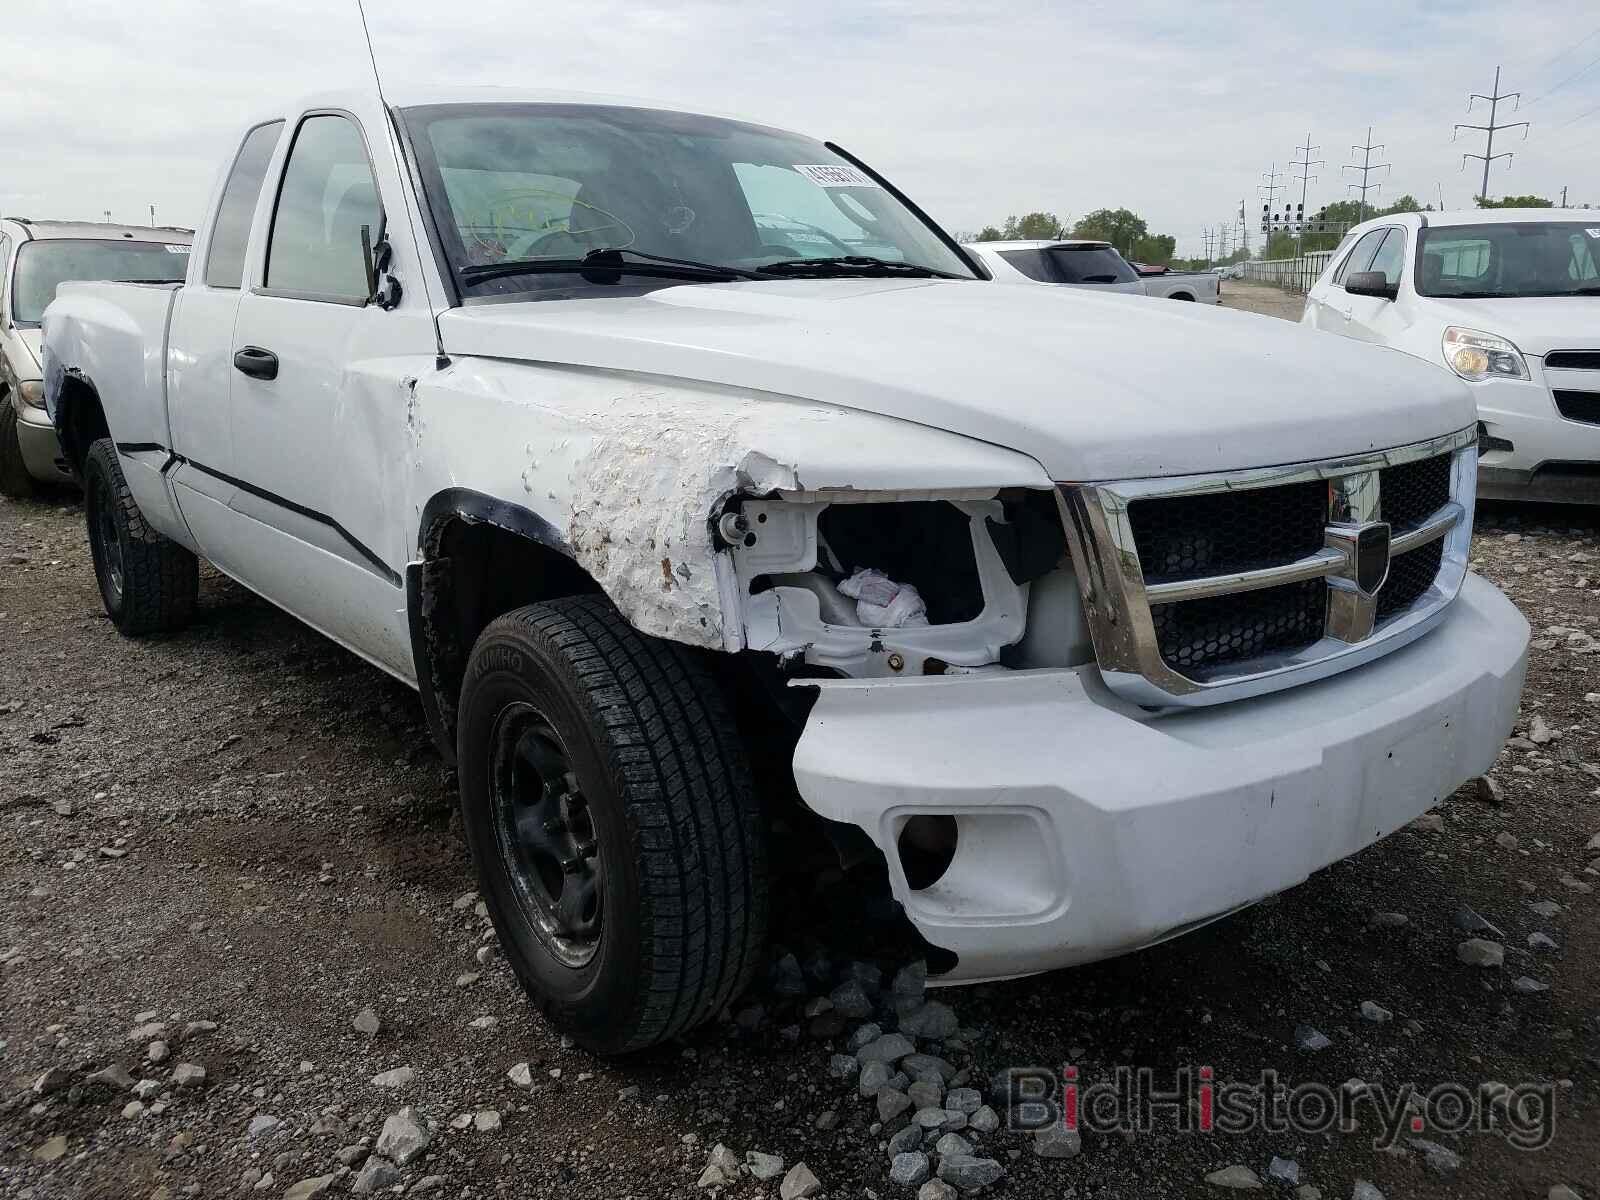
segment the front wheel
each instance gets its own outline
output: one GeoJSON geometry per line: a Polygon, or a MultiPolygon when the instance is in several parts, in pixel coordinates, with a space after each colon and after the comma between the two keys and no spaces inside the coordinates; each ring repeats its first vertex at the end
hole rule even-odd
{"type": "Polygon", "coordinates": [[[508,959],[534,1002],[554,1024],[594,1051],[616,1055],[646,1048],[713,1018],[747,985],[762,949],[767,917],[766,830],[731,715],[714,679],[685,648],[641,635],[601,596],[577,596],[524,607],[495,619],[479,637],[468,661],[459,707],[458,758],[463,820],[485,901],[508,959]]]}
{"type": "Polygon", "coordinates": [[[147,525],[126,483],[114,443],[107,437],[91,444],[83,469],[85,510],[92,558],[105,610],[121,633],[130,636],[177,630],[190,622],[196,606],[198,587],[198,561],[192,553],[147,525]]]}

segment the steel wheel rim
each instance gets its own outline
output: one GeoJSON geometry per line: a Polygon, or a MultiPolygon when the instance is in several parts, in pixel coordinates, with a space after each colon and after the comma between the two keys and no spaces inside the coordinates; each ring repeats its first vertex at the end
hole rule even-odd
{"type": "Polygon", "coordinates": [[[519,702],[508,706],[496,719],[490,743],[490,799],[497,851],[517,904],[547,950],[562,964],[575,970],[589,964],[598,949],[602,928],[603,862],[589,805],[581,790],[566,746],[547,718],[530,704],[519,702]]]}
{"type": "Polygon", "coordinates": [[[107,485],[103,478],[96,476],[93,492],[93,515],[104,586],[108,599],[114,606],[120,602],[124,591],[124,570],[122,549],[115,522],[107,485]]]}

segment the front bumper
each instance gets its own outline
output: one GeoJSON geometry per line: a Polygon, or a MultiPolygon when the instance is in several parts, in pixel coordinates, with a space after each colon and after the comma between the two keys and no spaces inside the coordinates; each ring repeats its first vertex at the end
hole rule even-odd
{"type": "Polygon", "coordinates": [[[17,402],[17,433],[22,456],[29,474],[42,482],[73,482],[47,411],[17,402]]]}
{"type": "Polygon", "coordinates": [[[796,751],[793,768],[802,798],[820,816],[861,826],[885,854],[895,895],[924,938],[957,956],[957,965],[936,982],[974,982],[1074,965],[1146,947],[1287,888],[1399,828],[1492,764],[1517,714],[1529,628],[1514,606],[1490,584],[1470,575],[1440,626],[1418,641],[1341,675],[1275,694],[1158,716],[1116,701],[1090,669],[824,683],[796,751]],[[918,815],[951,815],[959,832],[954,859],[936,883],[920,891],[909,888],[896,847],[907,821],[918,815]]]}
{"type": "MultiPolygon", "coordinates": [[[[1480,454],[1478,494],[1481,498],[1600,504],[1600,424],[1567,419],[1557,410],[1548,379],[1573,372],[1558,372],[1546,377],[1541,367],[1533,380],[1492,380],[1472,385],[1484,433],[1512,444],[1512,449],[1488,449],[1480,454]]],[[[1587,381],[1579,379],[1571,386],[1584,386],[1587,381]]]]}

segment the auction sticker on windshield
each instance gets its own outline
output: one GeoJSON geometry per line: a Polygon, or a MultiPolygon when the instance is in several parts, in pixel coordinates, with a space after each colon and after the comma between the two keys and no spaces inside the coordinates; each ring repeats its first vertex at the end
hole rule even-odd
{"type": "Polygon", "coordinates": [[[793,169],[820,187],[878,187],[877,183],[864,173],[852,166],[839,164],[801,165],[797,163],[793,169]]]}

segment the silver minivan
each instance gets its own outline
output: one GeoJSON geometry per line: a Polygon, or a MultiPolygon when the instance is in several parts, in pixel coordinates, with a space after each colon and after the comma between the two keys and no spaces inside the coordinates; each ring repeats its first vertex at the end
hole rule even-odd
{"type": "Polygon", "coordinates": [[[44,404],[39,348],[41,319],[59,284],[71,280],[181,282],[186,273],[192,236],[189,230],[11,218],[0,220],[0,493],[14,498],[29,495],[37,482],[65,482],[71,479],[44,404]]]}

